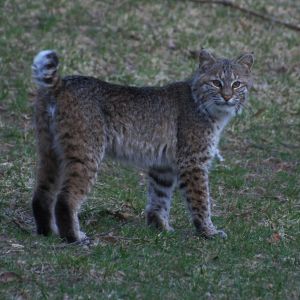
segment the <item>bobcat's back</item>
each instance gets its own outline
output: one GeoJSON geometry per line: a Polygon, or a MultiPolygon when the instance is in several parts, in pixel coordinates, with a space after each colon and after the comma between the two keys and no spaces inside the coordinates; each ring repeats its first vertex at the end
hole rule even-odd
{"type": "MultiPolygon", "coordinates": [[[[177,138],[178,115],[182,105],[192,99],[189,85],[184,82],[177,83],[164,87],[131,87],[112,84],[91,77],[81,76],[68,76],[61,79],[57,74],[58,59],[54,52],[44,51],[35,58],[34,78],[39,88],[37,99],[37,107],[41,106],[47,106],[46,110],[51,113],[52,132],[55,136],[55,140],[59,149],[65,143],[70,143],[72,138],[77,145],[85,142],[89,136],[90,142],[89,148],[94,152],[99,151],[99,144],[101,144],[101,152],[116,158],[143,166],[162,165],[169,165],[174,163],[176,154],[177,138]],[[43,64],[43,54],[45,60],[43,64]],[[56,76],[51,81],[52,76],[56,76]]],[[[42,107],[41,112],[45,109],[42,107]]]]}

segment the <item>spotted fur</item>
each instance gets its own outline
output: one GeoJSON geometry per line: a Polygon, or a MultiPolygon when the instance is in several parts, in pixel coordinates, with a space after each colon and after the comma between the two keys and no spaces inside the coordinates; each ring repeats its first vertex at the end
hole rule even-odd
{"type": "Polygon", "coordinates": [[[85,234],[81,232],[77,215],[81,204],[85,200],[95,181],[103,159],[107,156],[132,163],[148,169],[149,180],[148,187],[148,202],[146,208],[147,224],[166,230],[172,230],[169,221],[172,193],[177,184],[185,199],[193,222],[198,232],[207,237],[218,235],[225,237],[225,232],[216,229],[212,222],[208,175],[210,163],[215,155],[219,155],[217,146],[223,129],[232,117],[241,111],[246,103],[251,82],[250,70],[253,63],[253,54],[245,54],[234,60],[217,58],[205,50],[201,51],[199,68],[190,80],[173,83],[163,87],[131,87],[112,84],[91,77],[79,76],[60,77],[58,73],[58,59],[54,50],[41,51],[35,58],[32,66],[33,79],[37,86],[35,101],[35,117],[38,155],[37,180],[32,205],[38,233],[45,235],[56,232],[69,242],[79,241],[85,239],[85,234]]]}

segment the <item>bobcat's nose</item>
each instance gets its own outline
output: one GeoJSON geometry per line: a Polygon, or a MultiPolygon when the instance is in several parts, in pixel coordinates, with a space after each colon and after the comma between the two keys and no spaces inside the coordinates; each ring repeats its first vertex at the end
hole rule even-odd
{"type": "Polygon", "coordinates": [[[232,98],[232,95],[222,95],[224,100],[227,102],[228,101],[232,98]]]}

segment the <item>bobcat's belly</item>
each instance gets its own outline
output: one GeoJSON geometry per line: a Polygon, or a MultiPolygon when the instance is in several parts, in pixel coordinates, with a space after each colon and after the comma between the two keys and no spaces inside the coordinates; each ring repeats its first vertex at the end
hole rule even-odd
{"type": "Polygon", "coordinates": [[[150,139],[149,140],[143,139],[138,140],[134,138],[128,139],[123,136],[117,136],[111,138],[108,144],[105,154],[115,159],[121,160],[138,166],[145,167],[149,167],[155,165],[173,165],[175,160],[175,147],[174,143],[166,142],[168,141],[158,140],[154,141],[150,139]]]}

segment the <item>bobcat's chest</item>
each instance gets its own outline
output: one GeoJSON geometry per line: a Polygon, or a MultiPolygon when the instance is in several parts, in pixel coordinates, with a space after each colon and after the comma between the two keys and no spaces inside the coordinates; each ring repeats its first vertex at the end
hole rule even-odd
{"type": "Polygon", "coordinates": [[[232,117],[229,116],[227,117],[225,117],[219,120],[216,120],[213,127],[213,130],[211,138],[211,151],[212,157],[221,155],[219,153],[218,147],[219,143],[223,130],[232,117]]]}

